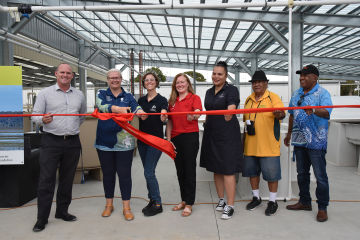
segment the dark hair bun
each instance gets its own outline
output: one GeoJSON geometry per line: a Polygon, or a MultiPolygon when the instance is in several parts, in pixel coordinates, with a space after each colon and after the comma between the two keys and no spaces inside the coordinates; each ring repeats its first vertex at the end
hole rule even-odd
{"type": "Polygon", "coordinates": [[[220,61],[216,63],[215,66],[223,67],[224,68],[226,73],[228,72],[227,67],[227,63],[224,61],[220,61]]]}

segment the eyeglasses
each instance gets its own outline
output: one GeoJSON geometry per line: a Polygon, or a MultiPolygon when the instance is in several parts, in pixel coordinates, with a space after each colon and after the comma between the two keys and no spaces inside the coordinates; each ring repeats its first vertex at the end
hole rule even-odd
{"type": "Polygon", "coordinates": [[[148,78],[143,81],[147,82],[151,82],[156,80],[154,79],[148,78]]]}
{"type": "Polygon", "coordinates": [[[301,106],[302,102],[303,103],[305,95],[301,95],[300,98],[297,103],[297,106],[301,106]]]}

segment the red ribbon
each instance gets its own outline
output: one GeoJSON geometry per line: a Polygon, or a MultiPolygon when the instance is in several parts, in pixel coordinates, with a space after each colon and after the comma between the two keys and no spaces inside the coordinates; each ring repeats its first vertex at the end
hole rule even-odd
{"type": "Polygon", "coordinates": [[[176,154],[173,145],[168,141],[158,137],[142,132],[130,125],[129,122],[133,119],[134,115],[133,113],[125,114],[103,113],[99,113],[97,108],[95,111],[90,115],[97,118],[101,120],[106,120],[111,119],[133,136],[145,143],[165,153],[171,157],[173,159],[175,158],[176,154]]]}
{"type": "MultiPolygon", "coordinates": [[[[99,113],[97,108],[92,114],[51,114],[54,116],[92,116],[101,120],[105,120],[112,119],[120,126],[132,135],[138,139],[151,146],[165,153],[174,159],[176,155],[173,145],[168,141],[163,139],[140,131],[128,123],[130,121],[133,119],[134,115],[159,115],[163,114],[170,115],[198,114],[211,115],[218,115],[241,114],[247,113],[266,112],[272,112],[276,110],[283,110],[281,111],[290,110],[308,109],[331,108],[360,108],[360,105],[333,105],[331,106],[312,106],[294,107],[272,108],[241,109],[229,110],[197,111],[199,112],[180,112],[158,113],[143,113],[139,114],[129,113],[124,114],[108,113],[99,113]]],[[[22,117],[43,116],[47,114],[0,114],[0,117],[22,117]]]]}

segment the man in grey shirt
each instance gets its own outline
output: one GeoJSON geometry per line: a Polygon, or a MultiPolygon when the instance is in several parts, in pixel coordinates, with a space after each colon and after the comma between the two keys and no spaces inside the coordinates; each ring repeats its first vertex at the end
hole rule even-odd
{"type": "Polygon", "coordinates": [[[84,117],[74,116],[53,116],[53,114],[78,114],[86,113],[86,105],[85,98],[82,92],[70,86],[71,81],[73,78],[73,72],[71,66],[67,64],[60,64],[55,72],[57,83],[44,89],[38,94],[34,108],[33,114],[47,114],[43,116],[35,116],[31,119],[39,125],[43,125],[44,134],[42,134],[40,154],[40,173],[38,189],[38,208],[37,221],[33,229],[34,232],[42,231],[47,223],[51,208],[55,188],[57,167],[59,166],[59,182],[56,199],[56,209],[55,218],[59,218],[65,221],[75,221],[76,217],[68,213],[68,208],[71,202],[73,181],[81,150],[81,145],[79,137],[79,131],[80,124],[84,121],[84,117]]]}

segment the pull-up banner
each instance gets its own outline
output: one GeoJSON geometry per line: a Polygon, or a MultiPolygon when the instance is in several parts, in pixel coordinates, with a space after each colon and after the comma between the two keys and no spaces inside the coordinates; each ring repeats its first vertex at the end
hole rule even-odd
{"type": "MultiPolygon", "coordinates": [[[[23,122],[23,117],[2,117],[0,120],[0,165],[24,164],[24,145],[23,122]]],[[[22,85],[22,68],[15,66],[0,66],[0,114],[23,114],[22,85]]]]}

